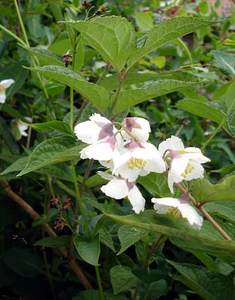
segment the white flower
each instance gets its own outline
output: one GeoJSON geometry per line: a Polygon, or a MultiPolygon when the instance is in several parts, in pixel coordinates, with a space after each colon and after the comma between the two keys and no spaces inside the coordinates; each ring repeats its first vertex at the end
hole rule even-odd
{"type": "MultiPolygon", "coordinates": [[[[20,135],[20,136],[24,136],[24,137],[28,136],[28,133],[26,131],[28,130],[29,124],[24,122],[20,120],[18,120],[17,123],[17,127],[19,131],[20,135]]],[[[32,122],[32,118],[28,117],[25,117],[25,121],[26,120],[30,123],[32,122]]]]}
{"type": "Polygon", "coordinates": [[[99,172],[99,175],[106,179],[111,179],[106,185],[101,186],[101,191],[107,196],[116,199],[122,199],[126,197],[128,198],[132,206],[134,212],[138,214],[142,211],[144,211],[145,204],[145,200],[135,183],[131,182],[119,177],[115,177],[107,174],[102,174],[105,172],[99,172]]]}
{"type": "Polygon", "coordinates": [[[5,103],[6,97],[6,89],[10,87],[15,81],[12,79],[5,79],[7,80],[2,80],[0,83],[0,103],[5,103]]]}
{"type": "Polygon", "coordinates": [[[93,159],[97,160],[106,161],[111,160],[113,156],[116,149],[117,144],[120,140],[120,136],[117,132],[117,130],[109,120],[105,118],[100,115],[95,113],[90,117],[90,121],[87,121],[77,124],[74,129],[75,134],[79,140],[90,145],[84,148],[81,152],[81,158],[84,159],[88,158],[89,159],[93,159]]]}
{"type": "Polygon", "coordinates": [[[198,214],[197,210],[184,199],[179,199],[167,197],[168,198],[154,198],[150,201],[155,204],[154,205],[154,209],[158,212],[156,213],[163,214],[168,213],[173,208],[177,208],[183,218],[186,218],[190,225],[196,228],[196,229],[200,229],[202,227],[203,221],[203,217],[198,214]]]}
{"type": "Polygon", "coordinates": [[[150,125],[148,121],[142,118],[136,117],[128,117],[124,119],[122,124],[123,128],[121,132],[123,137],[128,140],[132,139],[130,138],[135,138],[137,140],[141,142],[145,142],[148,140],[149,136],[149,134],[151,131],[150,125]],[[131,136],[127,134],[130,132],[131,136]]]}
{"type": "Polygon", "coordinates": [[[172,135],[170,139],[169,137],[165,142],[160,143],[159,147],[159,151],[164,159],[165,158],[169,166],[168,179],[168,185],[172,193],[174,192],[173,187],[174,183],[178,183],[184,180],[189,181],[193,179],[203,178],[204,174],[204,169],[201,164],[205,163],[210,161],[210,159],[203,155],[200,149],[193,147],[189,147],[185,148],[183,143],[181,139],[172,135]]]}
{"type": "Polygon", "coordinates": [[[139,143],[135,141],[131,141],[124,146],[119,149],[119,152],[114,154],[113,161],[114,165],[113,174],[119,175],[123,178],[127,179],[132,182],[136,180],[138,176],[144,176],[152,172],[163,173],[166,169],[165,163],[163,160],[159,152],[155,146],[151,144],[146,142],[142,143],[139,143]]]}

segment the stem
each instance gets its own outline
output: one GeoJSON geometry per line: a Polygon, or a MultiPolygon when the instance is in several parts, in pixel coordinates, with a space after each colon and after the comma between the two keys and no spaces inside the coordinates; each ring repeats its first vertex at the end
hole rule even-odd
{"type": "Polygon", "coordinates": [[[111,114],[113,114],[113,112],[117,104],[118,100],[122,87],[124,76],[119,74],[119,84],[114,98],[113,102],[111,106],[111,114]]]}
{"type": "Polygon", "coordinates": [[[81,208],[80,201],[80,191],[77,180],[75,165],[73,165],[71,166],[72,172],[73,180],[75,192],[76,203],[75,210],[75,216],[76,216],[81,208]]]}
{"type": "MultiPolygon", "coordinates": [[[[5,191],[8,197],[18,204],[30,217],[34,220],[40,217],[40,216],[26,201],[12,190],[10,186],[7,181],[4,181],[0,182],[1,185],[5,191]]],[[[68,260],[68,263],[71,269],[76,275],[80,280],[83,285],[86,289],[92,289],[92,286],[73,256],[72,257],[68,255],[68,251],[64,248],[60,248],[59,250],[62,256],[68,260]]],[[[57,235],[53,229],[47,224],[43,224],[42,226],[49,236],[53,237],[57,237],[57,235]]]]}
{"type": "Polygon", "coordinates": [[[99,268],[98,266],[95,266],[96,276],[99,289],[99,300],[105,300],[104,292],[103,289],[100,275],[99,268]]]}
{"type": "Polygon", "coordinates": [[[13,37],[15,39],[21,44],[25,47],[27,47],[27,44],[26,46],[25,42],[12,32],[0,24],[0,29],[1,29],[6,33],[13,37]]]}
{"type": "Polygon", "coordinates": [[[201,203],[196,200],[186,188],[184,188],[182,184],[178,183],[179,184],[176,184],[179,189],[184,193],[188,195],[188,196],[191,201],[204,216],[212,225],[223,237],[226,240],[232,240],[232,239],[224,230],[215,220],[202,206],[201,203]]]}
{"type": "Polygon", "coordinates": [[[205,150],[205,149],[209,144],[212,140],[217,134],[223,126],[225,122],[225,120],[222,120],[222,121],[219,125],[214,131],[207,141],[202,145],[202,151],[205,150]]]}
{"type": "Polygon", "coordinates": [[[20,24],[22,32],[24,37],[25,43],[29,48],[30,46],[29,41],[27,35],[24,25],[21,15],[17,1],[18,0],[14,0],[14,2],[16,9],[17,14],[20,24]]]}

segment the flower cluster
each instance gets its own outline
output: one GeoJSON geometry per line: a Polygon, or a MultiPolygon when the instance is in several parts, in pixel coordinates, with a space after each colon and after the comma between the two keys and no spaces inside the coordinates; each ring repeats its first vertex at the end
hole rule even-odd
{"type": "MultiPolygon", "coordinates": [[[[126,117],[117,129],[112,122],[106,118],[98,114],[93,114],[88,121],[76,124],[74,131],[77,138],[88,145],[80,153],[82,159],[89,159],[98,160],[102,166],[108,168],[111,172],[99,172],[100,176],[110,181],[101,187],[101,191],[106,195],[115,199],[119,199],[128,198],[135,213],[139,214],[145,208],[145,200],[136,184],[138,176],[145,176],[152,172],[168,174],[168,185],[171,192],[174,193],[174,184],[203,177],[204,171],[202,164],[211,161],[202,154],[200,149],[193,147],[185,148],[183,143],[180,138],[173,136],[160,144],[158,149],[148,141],[151,129],[148,121],[142,118],[136,117],[126,117]]],[[[163,198],[159,199],[153,198],[154,208],[159,213],[167,213],[169,209],[176,208],[180,213],[182,217],[187,218],[189,223],[193,226],[199,228],[201,227],[203,220],[196,210],[190,203],[186,195],[183,195],[180,199],[172,198],[163,198]]]]}
{"type": "Polygon", "coordinates": [[[12,79],[8,79],[0,81],[0,103],[5,103],[6,97],[6,89],[10,87],[15,81],[12,79]]]}

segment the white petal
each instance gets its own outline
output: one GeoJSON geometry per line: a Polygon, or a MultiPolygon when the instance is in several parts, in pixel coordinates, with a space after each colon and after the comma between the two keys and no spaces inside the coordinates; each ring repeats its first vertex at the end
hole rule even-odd
{"type": "Polygon", "coordinates": [[[0,92],[0,103],[5,103],[6,97],[5,92],[0,92]]]}
{"type": "Polygon", "coordinates": [[[79,140],[80,140],[85,143],[90,144],[96,143],[98,141],[98,137],[101,129],[98,125],[93,122],[89,121],[85,121],[77,124],[74,129],[75,134],[79,140]]]}
{"type": "Polygon", "coordinates": [[[178,208],[181,205],[179,199],[168,197],[164,198],[153,198],[152,197],[151,202],[154,203],[154,208],[159,214],[163,214],[167,213],[170,208],[174,207],[178,208]]]}
{"type": "Polygon", "coordinates": [[[161,155],[165,155],[163,154],[168,150],[182,150],[184,149],[184,145],[181,139],[175,136],[170,136],[172,137],[165,140],[167,141],[160,142],[158,150],[160,151],[161,155]]]}
{"type": "Polygon", "coordinates": [[[12,79],[5,79],[7,80],[2,80],[0,83],[0,85],[4,87],[6,89],[10,87],[15,81],[12,79]]]}
{"type": "Polygon", "coordinates": [[[93,144],[86,147],[80,152],[81,156],[81,159],[92,159],[102,161],[107,160],[111,160],[113,157],[113,151],[109,144],[107,143],[95,143],[97,144],[93,144]]]}
{"type": "Polygon", "coordinates": [[[204,176],[204,168],[201,166],[202,165],[196,162],[190,161],[190,166],[192,167],[192,171],[186,176],[185,180],[188,181],[192,180],[193,179],[203,178],[204,176]]]}
{"type": "Polygon", "coordinates": [[[145,167],[144,166],[144,170],[151,172],[162,173],[166,171],[166,165],[163,159],[162,158],[160,153],[155,146],[149,143],[144,143],[146,151],[144,156],[147,161],[147,163],[145,167]]]}
{"type": "Polygon", "coordinates": [[[26,132],[29,126],[27,126],[29,125],[21,121],[18,121],[17,126],[21,136],[28,136],[28,133],[26,132]]]}
{"type": "MultiPolygon", "coordinates": [[[[170,168],[172,175],[176,177],[174,178],[179,178],[177,179],[178,181],[181,176],[182,178],[182,175],[184,172],[189,162],[189,159],[187,157],[183,156],[182,157],[173,159],[171,163],[170,168]]],[[[176,180],[175,182],[177,182],[176,180]]]]}
{"type": "Polygon", "coordinates": [[[199,214],[195,208],[189,204],[181,204],[178,208],[181,213],[182,217],[187,219],[189,223],[189,224],[198,229],[200,229],[203,223],[203,218],[199,214]]]}
{"type": "Polygon", "coordinates": [[[111,121],[110,121],[106,118],[101,116],[100,114],[96,113],[94,113],[89,119],[93,122],[99,123],[104,125],[108,123],[111,123],[111,121]]]}
{"type": "Polygon", "coordinates": [[[142,211],[144,211],[145,204],[145,200],[141,193],[135,184],[130,190],[128,194],[128,198],[130,202],[135,213],[139,214],[142,211]]]}
{"type": "MultiPolygon", "coordinates": [[[[176,177],[175,179],[175,177],[171,172],[169,169],[168,176],[168,186],[172,194],[173,192],[174,194],[174,185],[176,177]]],[[[177,183],[181,181],[182,180],[181,177],[179,178],[177,178],[177,183]]]]}
{"type": "MultiPolygon", "coordinates": [[[[149,132],[150,134],[151,130],[149,122],[145,119],[137,117],[129,117],[125,119],[124,120],[124,127],[125,125],[125,120],[129,120],[131,122],[133,119],[133,127],[130,128],[131,135],[135,137],[138,141],[142,142],[146,142],[147,141],[149,137],[149,132]]],[[[125,130],[122,130],[122,134],[125,138],[129,140],[131,138],[125,130]]]]}
{"type": "Polygon", "coordinates": [[[99,163],[106,168],[108,168],[112,170],[113,170],[113,161],[111,160],[106,160],[104,161],[100,160],[99,163]]]}
{"type": "Polygon", "coordinates": [[[129,192],[128,187],[126,181],[122,179],[115,178],[105,185],[101,187],[101,191],[107,196],[116,199],[120,199],[125,198],[128,194],[129,192]]]}
{"type": "Polygon", "coordinates": [[[210,161],[210,159],[203,155],[200,149],[195,147],[188,147],[183,150],[186,152],[184,155],[185,156],[193,160],[194,160],[199,163],[205,163],[210,161]]]}

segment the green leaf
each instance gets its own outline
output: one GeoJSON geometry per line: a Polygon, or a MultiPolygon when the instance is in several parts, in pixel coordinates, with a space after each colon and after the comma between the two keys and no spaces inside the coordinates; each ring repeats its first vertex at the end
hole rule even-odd
{"type": "Polygon", "coordinates": [[[124,291],[126,291],[130,289],[131,288],[136,286],[138,282],[138,278],[134,275],[129,267],[119,265],[115,265],[110,271],[111,282],[113,289],[115,295],[124,291]]]}
{"type": "Polygon", "coordinates": [[[217,108],[210,103],[210,102],[191,99],[186,98],[177,102],[176,106],[180,109],[184,110],[197,116],[205,118],[215,122],[219,124],[223,121],[224,121],[226,116],[225,115],[221,110],[220,108],[217,108]]]}
{"type": "Polygon", "coordinates": [[[77,73],[73,71],[68,68],[57,66],[46,66],[42,67],[39,67],[32,69],[41,73],[46,77],[52,80],[59,82],[68,86],[79,92],[81,95],[99,110],[103,112],[106,110],[109,105],[109,95],[107,90],[103,87],[93,83],[88,82],[77,73]]]}
{"type": "MultiPolygon", "coordinates": [[[[213,202],[206,203],[204,206],[209,213],[213,215],[215,215],[226,220],[235,224],[235,201],[230,201],[216,202],[213,201],[213,202]]],[[[234,199],[235,200],[235,196],[234,199]]]]}
{"type": "Polygon", "coordinates": [[[99,230],[98,234],[99,232],[100,241],[105,245],[110,248],[114,253],[115,251],[114,243],[113,241],[111,233],[105,228],[103,227],[99,230]]]}
{"type": "Polygon", "coordinates": [[[118,236],[121,243],[121,248],[119,252],[118,251],[118,255],[122,253],[127,249],[138,241],[143,237],[145,236],[147,232],[145,230],[127,225],[124,225],[120,227],[118,231],[118,236]]]}
{"type": "Polygon", "coordinates": [[[164,197],[171,196],[171,193],[168,186],[167,182],[167,178],[161,174],[153,173],[150,174],[146,176],[142,176],[138,178],[138,183],[144,187],[152,196],[164,197]]]}
{"type": "Polygon", "coordinates": [[[235,183],[235,175],[225,177],[220,183],[214,184],[210,183],[207,179],[202,179],[194,180],[191,185],[191,190],[194,197],[199,201],[207,202],[212,201],[222,201],[235,200],[235,195],[234,191],[235,183]]]}
{"type": "Polygon", "coordinates": [[[62,66],[64,65],[62,57],[52,52],[45,49],[34,47],[36,48],[29,48],[28,50],[32,55],[37,57],[39,59],[40,65],[57,65],[62,66]]]}
{"type": "Polygon", "coordinates": [[[100,244],[99,237],[95,237],[93,240],[87,241],[86,241],[79,237],[78,237],[74,240],[74,244],[77,251],[83,260],[92,265],[97,266],[98,266],[98,262],[100,254],[100,244]]]}
{"type": "Polygon", "coordinates": [[[57,248],[64,247],[68,246],[71,238],[67,235],[63,235],[65,236],[53,237],[49,237],[41,239],[34,243],[34,246],[39,246],[53,248],[57,248]]]}
{"type": "Polygon", "coordinates": [[[206,252],[211,253],[214,255],[224,255],[229,257],[234,260],[235,250],[235,241],[228,241],[220,240],[196,230],[195,230],[182,220],[170,216],[166,216],[158,215],[152,211],[145,210],[143,214],[137,216],[135,215],[122,216],[104,213],[106,216],[116,222],[134,227],[141,228],[151,232],[159,233],[165,235],[169,237],[176,238],[184,244],[184,240],[187,244],[187,249],[190,242],[194,242],[193,247],[194,250],[202,250],[206,252]]]}
{"type": "Polygon", "coordinates": [[[50,131],[52,130],[56,130],[60,132],[65,133],[71,134],[72,133],[70,128],[68,124],[62,121],[54,120],[52,121],[50,121],[42,123],[34,123],[30,125],[31,127],[40,132],[50,131]]]}
{"type": "Polygon", "coordinates": [[[24,169],[16,176],[21,176],[49,165],[71,160],[79,159],[81,147],[80,146],[76,146],[73,138],[68,136],[61,136],[59,137],[55,137],[44,141],[40,144],[36,146],[32,153],[30,155],[27,163],[24,169]]]}
{"type": "Polygon", "coordinates": [[[144,31],[148,31],[152,29],[154,25],[153,22],[153,13],[151,12],[136,12],[134,16],[135,18],[136,23],[140,30],[141,31],[146,32],[144,31]]]}
{"type": "Polygon", "coordinates": [[[5,175],[11,173],[21,171],[26,165],[28,161],[28,157],[22,157],[18,159],[5,169],[1,174],[1,175],[5,175]]]}
{"type": "Polygon", "coordinates": [[[167,262],[174,267],[181,275],[174,278],[181,282],[199,295],[206,300],[219,300],[224,299],[231,300],[235,297],[232,277],[229,277],[207,271],[205,268],[199,267],[195,265],[178,263],[171,261],[167,262]]]}
{"type": "Polygon", "coordinates": [[[166,79],[166,80],[147,81],[141,84],[133,84],[127,89],[122,90],[119,95],[118,101],[115,106],[113,112],[114,114],[123,112],[135,105],[143,102],[147,100],[180,90],[180,89],[188,87],[192,87],[196,82],[183,81],[166,79]]]}
{"type": "Polygon", "coordinates": [[[153,29],[148,32],[137,41],[137,48],[130,59],[129,63],[129,67],[136,63],[140,58],[151,52],[168,43],[173,41],[178,38],[195,31],[200,28],[209,25],[209,22],[207,18],[199,17],[175,17],[162,22],[154,27],[153,29]]]}
{"type": "Polygon", "coordinates": [[[135,37],[135,33],[133,28],[131,24],[124,18],[117,16],[107,16],[105,17],[101,17],[93,18],[88,21],[73,23],[74,28],[81,32],[83,39],[85,43],[93,48],[102,56],[104,60],[110,62],[116,70],[120,72],[124,67],[134,47],[135,37]]]}
{"type": "Polygon", "coordinates": [[[233,76],[235,75],[235,59],[234,54],[223,51],[218,50],[216,51],[212,51],[212,53],[214,57],[214,64],[219,68],[224,71],[224,72],[233,76]]]}

